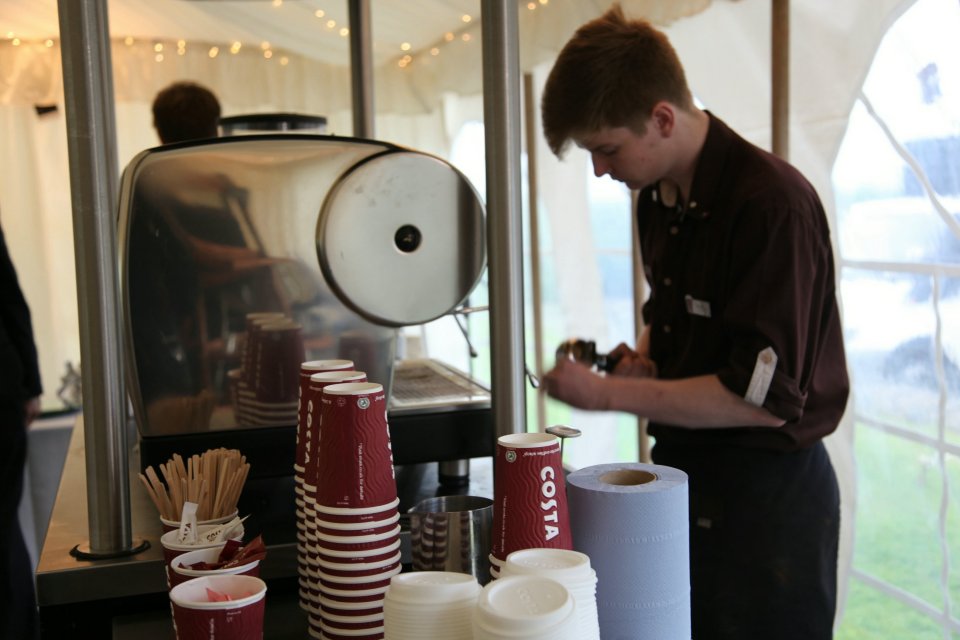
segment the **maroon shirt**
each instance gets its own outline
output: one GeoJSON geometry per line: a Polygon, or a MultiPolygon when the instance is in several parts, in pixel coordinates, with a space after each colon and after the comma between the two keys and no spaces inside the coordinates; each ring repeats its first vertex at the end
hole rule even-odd
{"type": "Polygon", "coordinates": [[[687,208],[664,206],[657,184],[642,190],[637,211],[644,270],[652,294],[643,308],[644,321],[650,326],[650,349],[661,379],[676,379],[714,373],[733,393],[745,398],[760,352],[770,346],[779,358],[762,406],[787,422],[781,428],[737,427],[718,429],[689,429],[650,422],[649,431],[659,444],[717,444],[787,450],[806,447],[835,430],[846,406],[849,388],[840,321],[835,292],[835,273],[827,219],[815,190],[797,170],[779,158],[747,142],[710,113],[709,132],[699,158],[687,208]]]}

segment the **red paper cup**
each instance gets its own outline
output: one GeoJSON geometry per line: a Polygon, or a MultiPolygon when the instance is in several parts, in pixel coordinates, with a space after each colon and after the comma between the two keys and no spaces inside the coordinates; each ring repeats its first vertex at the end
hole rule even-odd
{"type": "Polygon", "coordinates": [[[342,522],[349,523],[381,520],[393,516],[394,513],[398,513],[399,497],[384,505],[376,505],[364,508],[347,508],[331,507],[323,505],[314,505],[317,518],[330,522],[342,522]]]}
{"type": "Polygon", "coordinates": [[[556,436],[544,433],[519,433],[498,437],[494,471],[494,500],[492,542],[492,555],[502,561],[513,551],[529,548],[547,548],[572,549],[572,535],[570,529],[561,454],[560,439],[556,436]]]}
{"type": "Polygon", "coordinates": [[[253,379],[248,379],[256,395],[256,401],[263,403],[296,403],[298,399],[299,385],[299,368],[304,359],[304,345],[301,325],[291,320],[282,319],[263,323],[258,325],[256,350],[253,365],[253,379]]]}
{"type": "MultiPolygon", "coordinates": [[[[313,372],[307,377],[304,388],[304,377],[302,371],[300,382],[305,394],[301,397],[300,418],[302,427],[298,426],[297,463],[303,467],[304,483],[316,487],[317,479],[317,459],[320,433],[319,432],[321,413],[320,409],[323,389],[330,385],[348,382],[366,382],[366,376],[364,372],[353,370],[352,366],[348,369],[338,369],[313,372]]],[[[320,360],[312,363],[351,363],[347,360],[320,360]]],[[[335,364],[319,365],[315,364],[312,366],[336,366],[335,364]]]]}
{"type": "Polygon", "coordinates": [[[319,597],[332,601],[342,602],[345,604],[365,604],[371,602],[383,602],[386,593],[389,588],[389,582],[388,585],[367,589],[359,589],[347,590],[330,586],[319,586],[319,597]]]}
{"type": "Polygon", "coordinates": [[[391,446],[386,415],[387,399],[381,384],[369,383],[345,383],[330,385],[323,390],[321,402],[321,435],[318,449],[317,506],[363,508],[389,503],[397,498],[391,446]]]}
{"type": "MultiPolygon", "coordinates": [[[[306,458],[305,441],[307,424],[308,396],[311,376],[318,373],[339,371],[341,372],[354,371],[354,363],[349,360],[331,360],[312,360],[301,363],[300,368],[298,398],[298,418],[297,447],[295,461],[295,470],[299,473],[303,473],[306,458]]],[[[335,382],[355,381],[338,378],[335,382]]]]}
{"type": "Polygon", "coordinates": [[[255,312],[246,314],[245,323],[245,335],[241,352],[241,358],[242,380],[249,384],[253,378],[254,362],[256,354],[258,337],[257,334],[260,324],[284,319],[285,315],[280,312],[255,312]]]}
{"type": "MultiPolygon", "coordinates": [[[[220,518],[198,521],[198,527],[213,526],[226,523],[232,521],[238,514],[238,510],[228,515],[220,518]]],[[[180,522],[166,519],[162,517],[160,517],[162,528],[164,533],[175,530],[178,530],[180,526],[180,522]]]]}
{"type": "Polygon", "coordinates": [[[263,622],[267,585],[257,577],[239,575],[196,577],[178,585],[170,590],[174,622],[178,640],[208,640],[213,637],[222,640],[258,640],[263,637],[263,622]],[[208,589],[229,596],[231,600],[211,602],[208,595],[208,589]]]}
{"type": "MultiPolygon", "coordinates": [[[[182,544],[177,542],[177,530],[164,533],[161,537],[161,544],[163,549],[165,564],[167,566],[178,556],[191,551],[202,549],[219,548],[225,545],[225,541],[214,543],[190,544],[182,544]]],[[[204,525],[197,528],[198,533],[203,533],[220,525],[204,525]]],[[[233,540],[241,540],[244,533],[240,524],[239,533],[233,540]]]]}
{"type": "Polygon", "coordinates": [[[183,582],[197,577],[227,575],[246,575],[259,577],[259,569],[260,559],[245,564],[225,569],[212,569],[208,570],[190,569],[190,565],[200,562],[216,562],[221,552],[221,548],[212,548],[210,549],[202,549],[185,553],[175,558],[170,564],[170,588],[174,587],[183,582]]]}

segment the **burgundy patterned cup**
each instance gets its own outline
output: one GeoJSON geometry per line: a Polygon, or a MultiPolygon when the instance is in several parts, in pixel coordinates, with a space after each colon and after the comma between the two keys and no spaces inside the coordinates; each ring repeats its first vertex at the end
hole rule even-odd
{"type": "Polygon", "coordinates": [[[212,548],[193,551],[185,553],[175,558],[170,565],[170,584],[171,588],[181,583],[196,577],[223,575],[246,575],[259,577],[259,559],[240,565],[224,569],[193,569],[189,566],[201,562],[212,563],[218,561],[222,548],[212,548]]]}
{"type": "Polygon", "coordinates": [[[255,356],[257,341],[257,333],[259,324],[280,320],[286,317],[282,312],[253,312],[247,314],[245,320],[245,331],[243,345],[241,351],[241,367],[243,374],[242,378],[248,385],[251,383],[253,375],[253,363],[255,356]]]}
{"type": "Polygon", "coordinates": [[[316,506],[356,508],[367,508],[392,502],[397,496],[392,453],[386,413],[387,401],[382,384],[366,382],[334,384],[323,389],[321,401],[321,423],[318,441],[316,506]]]}
{"type": "Polygon", "coordinates": [[[513,551],[529,548],[546,548],[573,549],[561,456],[560,438],[544,433],[519,433],[498,437],[495,455],[492,555],[501,562],[513,551]]]}
{"type": "MultiPolygon", "coordinates": [[[[315,372],[307,377],[304,393],[301,397],[300,417],[302,429],[298,426],[297,458],[295,462],[303,468],[299,471],[303,474],[304,483],[312,487],[316,487],[317,459],[319,440],[319,425],[321,417],[321,401],[323,389],[333,384],[349,382],[366,382],[366,373],[350,369],[315,372]]],[[[317,361],[320,362],[350,362],[343,360],[317,361]]],[[[295,467],[295,472],[299,470],[295,467]]]]}
{"type": "MultiPolygon", "coordinates": [[[[302,362],[300,368],[298,398],[298,416],[297,445],[294,469],[296,473],[303,474],[305,461],[305,441],[307,425],[308,397],[311,376],[318,373],[338,371],[354,371],[354,364],[351,360],[333,359],[315,360],[302,362]]],[[[335,382],[352,381],[358,381],[351,378],[337,378],[335,382]]]]}
{"type": "Polygon", "coordinates": [[[186,581],[171,589],[169,597],[172,603],[173,616],[178,640],[208,640],[212,638],[227,640],[252,640],[262,638],[265,601],[267,585],[257,577],[242,575],[200,577],[186,581]],[[211,592],[228,596],[229,600],[211,600],[211,592]]]}
{"type": "Polygon", "coordinates": [[[287,318],[258,324],[255,355],[251,385],[255,393],[258,402],[273,403],[296,403],[298,399],[300,365],[304,360],[303,330],[300,324],[287,318]]]}

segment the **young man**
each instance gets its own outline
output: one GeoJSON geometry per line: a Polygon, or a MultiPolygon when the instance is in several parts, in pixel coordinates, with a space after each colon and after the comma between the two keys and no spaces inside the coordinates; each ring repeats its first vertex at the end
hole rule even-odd
{"type": "Polygon", "coordinates": [[[808,640],[831,637],[836,597],[836,567],[839,530],[839,497],[836,479],[821,439],[836,429],[845,408],[849,388],[835,289],[834,267],[827,221],[815,189],[792,166],[742,139],[714,115],[695,107],[680,60],[665,36],[645,22],[628,20],[616,5],[603,16],[581,27],[559,55],[543,93],[542,112],[546,140],[558,156],[570,140],[590,153],[596,176],[607,174],[639,192],[637,215],[645,275],[652,293],[643,308],[645,331],[635,350],[619,344],[613,355],[621,357],[612,376],[600,376],[578,363],[562,361],[542,380],[547,393],[581,409],[625,411],[649,418],[654,462],[685,470],[689,477],[693,638],[794,638],[808,640]]]}

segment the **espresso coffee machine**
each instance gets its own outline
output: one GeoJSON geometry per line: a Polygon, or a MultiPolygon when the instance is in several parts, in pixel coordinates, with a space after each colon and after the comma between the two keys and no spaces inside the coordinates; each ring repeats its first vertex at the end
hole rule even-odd
{"type": "Polygon", "coordinates": [[[348,358],[386,389],[395,464],[461,460],[493,454],[489,391],[474,380],[436,360],[396,361],[397,332],[401,327],[425,323],[452,312],[467,299],[485,269],[484,212],[479,196],[464,176],[443,159],[380,141],[301,133],[232,136],[159,147],[142,152],[124,169],[119,214],[120,278],[128,389],[139,439],[140,468],[165,463],[175,452],[185,457],[217,447],[238,448],[252,465],[240,509],[273,520],[293,519],[293,466],[296,414],[264,410],[259,418],[239,419],[231,384],[241,371],[249,314],[272,313],[299,328],[304,359],[348,358]]]}

